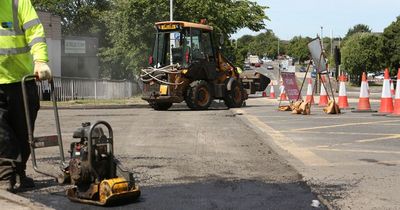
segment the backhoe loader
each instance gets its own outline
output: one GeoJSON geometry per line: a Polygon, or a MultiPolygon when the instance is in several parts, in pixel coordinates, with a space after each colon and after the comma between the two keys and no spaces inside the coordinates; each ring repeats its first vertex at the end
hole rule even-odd
{"type": "Polygon", "coordinates": [[[224,101],[225,105],[229,108],[241,107],[247,98],[247,93],[243,88],[239,73],[234,65],[223,56],[214,41],[213,27],[203,24],[180,21],[168,21],[166,22],[159,22],[155,24],[156,31],[153,52],[149,59],[150,66],[142,70],[140,77],[143,82],[143,94],[142,99],[147,101],[154,110],[168,110],[175,103],[180,103],[184,101],[189,108],[195,110],[207,110],[214,99],[219,99],[224,101]]]}

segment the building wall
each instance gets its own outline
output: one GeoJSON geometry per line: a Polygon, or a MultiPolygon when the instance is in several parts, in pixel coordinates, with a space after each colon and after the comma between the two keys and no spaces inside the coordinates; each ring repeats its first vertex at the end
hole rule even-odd
{"type": "Polygon", "coordinates": [[[95,79],[99,77],[99,61],[97,56],[98,50],[98,39],[91,37],[87,37],[65,36],[62,41],[62,54],[61,52],[62,60],[62,72],[61,76],[66,77],[71,77],[90,78],[95,79]]]}
{"type": "Polygon", "coordinates": [[[61,76],[61,18],[58,16],[51,15],[50,13],[44,12],[37,12],[40,20],[43,26],[45,31],[46,41],[48,45],[49,63],[49,65],[52,70],[53,75],[56,76],[61,76]]]}

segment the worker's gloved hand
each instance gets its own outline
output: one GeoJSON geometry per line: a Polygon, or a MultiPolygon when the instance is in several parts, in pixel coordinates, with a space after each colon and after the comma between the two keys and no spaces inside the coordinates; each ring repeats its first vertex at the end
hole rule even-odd
{"type": "Polygon", "coordinates": [[[36,61],[35,60],[34,73],[38,78],[40,80],[51,80],[52,78],[52,76],[50,68],[46,62],[36,61]]]}

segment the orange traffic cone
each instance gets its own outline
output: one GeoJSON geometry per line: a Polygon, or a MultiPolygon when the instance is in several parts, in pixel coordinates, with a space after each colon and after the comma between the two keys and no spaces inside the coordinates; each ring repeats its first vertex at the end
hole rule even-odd
{"type": "Polygon", "coordinates": [[[348,100],[346,92],[346,88],[345,83],[346,79],[344,75],[342,74],[339,79],[340,83],[339,92],[339,97],[338,102],[339,108],[347,108],[349,107],[348,100]]]}
{"type": "Polygon", "coordinates": [[[270,85],[271,86],[270,91],[270,99],[276,99],[275,93],[274,90],[274,85],[272,81],[270,85]]]}
{"type": "Polygon", "coordinates": [[[306,102],[309,102],[310,104],[314,104],[313,89],[312,84],[312,80],[310,77],[308,81],[307,93],[306,98],[306,102]]]}
{"type": "Polygon", "coordinates": [[[362,80],[359,99],[357,110],[351,111],[354,112],[376,112],[375,110],[371,110],[371,108],[369,98],[369,88],[366,74],[364,71],[362,75],[362,80]]]}
{"type": "Polygon", "coordinates": [[[400,67],[398,70],[397,78],[396,89],[395,96],[394,107],[394,111],[392,115],[399,116],[400,116],[400,67]]]}
{"type": "Polygon", "coordinates": [[[390,91],[390,80],[389,71],[386,67],[384,74],[384,81],[382,91],[381,102],[379,112],[381,114],[388,114],[393,112],[393,100],[390,91]]]}
{"type": "Polygon", "coordinates": [[[280,89],[280,100],[282,101],[286,101],[287,99],[285,88],[283,84],[281,84],[280,89]]]}
{"type": "Polygon", "coordinates": [[[392,80],[390,78],[390,88],[391,96],[394,97],[395,95],[394,85],[392,80]]]}
{"type": "Polygon", "coordinates": [[[324,76],[321,75],[321,84],[320,93],[319,106],[327,106],[328,104],[328,98],[325,86],[325,80],[324,76]]]}
{"type": "Polygon", "coordinates": [[[262,95],[262,97],[267,97],[266,90],[263,90],[262,95]]]}

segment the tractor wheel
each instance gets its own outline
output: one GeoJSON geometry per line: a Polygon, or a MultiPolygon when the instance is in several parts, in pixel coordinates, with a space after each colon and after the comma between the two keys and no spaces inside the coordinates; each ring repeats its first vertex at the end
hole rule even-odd
{"type": "Polygon", "coordinates": [[[226,94],[224,98],[225,105],[229,108],[238,108],[242,106],[243,104],[243,99],[242,92],[243,88],[239,82],[234,80],[231,86],[231,90],[227,90],[226,94]]]}
{"type": "Polygon", "coordinates": [[[209,85],[206,81],[202,80],[201,80],[191,83],[191,84],[187,94],[187,100],[186,102],[189,108],[197,110],[206,110],[211,104],[213,100],[213,98],[209,85]]]}
{"type": "Polygon", "coordinates": [[[172,103],[166,102],[159,103],[155,102],[151,102],[153,103],[150,103],[150,106],[155,110],[160,111],[164,111],[169,109],[172,105],[172,103]]]}
{"type": "Polygon", "coordinates": [[[195,107],[193,103],[192,98],[193,92],[192,87],[189,86],[186,90],[184,95],[184,99],[187,105],[190,109],[194,109],[195,107]]]}

